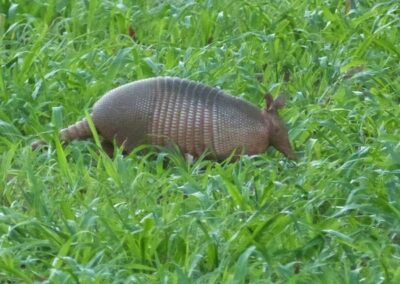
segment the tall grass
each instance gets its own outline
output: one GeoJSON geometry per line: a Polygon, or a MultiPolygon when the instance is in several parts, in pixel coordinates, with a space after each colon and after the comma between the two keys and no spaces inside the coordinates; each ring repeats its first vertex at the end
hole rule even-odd
{"type": "Polygon", "coordinates": [[[268,1],[143,1],[10,1],[0,0],[0,280],[6,283],[122,283],[398,283],[400,279],[400,96],[400,6],[397,1],[268,1]],[[93,104],[105,91],[126,82],[157,75],[181,76],[219,87],[262,107],[264,91],[288,93],[290,98],[282,116],[289,126],[291,138],[300,157],[299,163],[290,163],[274,150],[255,157],[242,157],[239,161],[218,163],[200,159],[188,165],[179,154],[164,151],[143,153],[140,148],[124,158],[119,151],[112,160],[92,141],[75,142],[65,146],[56,138],[58,129],[83,117],[93,104]],[[31,151],[30,143],[38,138],[51,142],[49,148],[38,151],[31,151]]]}

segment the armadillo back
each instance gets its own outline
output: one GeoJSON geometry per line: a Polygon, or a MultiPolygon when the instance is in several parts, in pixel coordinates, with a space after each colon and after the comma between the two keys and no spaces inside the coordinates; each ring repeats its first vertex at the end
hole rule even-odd
{"type": "Polygon", "coordinates": [[[259,144],[258,140],[265,144],[264,127],[260,110],[244,101],[227,95],[223,91],[191,81],[177,78],[163,77],[142,80],[124,85],[109,92],[95,104],[93,111],[93,120],[98,130],[106,139],[111,140],[115,138],[119,145],[124,143],[124,148],[129,151],[134,147],[143,143],[150,143],[156,145],[166,145],[170,143],[176,143],[183,152],[198,156],[206,150],[210,151],[213,157],[226,158],[235,148],[239,151],[254,152],[254,147],[259,144]]]}

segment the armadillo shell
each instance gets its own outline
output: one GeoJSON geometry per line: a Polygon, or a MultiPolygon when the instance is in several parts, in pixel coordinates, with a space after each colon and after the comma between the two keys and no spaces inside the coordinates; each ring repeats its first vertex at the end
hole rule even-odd
{"type": "Polygon", "coordinates": [[[198,156],[207,150],[215,158],[225,158],[235,151],[244,153],[254,154],[265,150],[266,132],[260,110],[254,106],[240,99],[228,95],[218,89],[209,87],[199,83],[179,78],[163,77],[158,77],[137,81],[124,85],[112,90],[105,95],[94,105],[92,117],[97,129],[103,137],[111,141],[114,139],[128,151],[140,144],[147,143],[155,145],[168,145],[174,143],[178,145],[182,152],[198,156]]]}

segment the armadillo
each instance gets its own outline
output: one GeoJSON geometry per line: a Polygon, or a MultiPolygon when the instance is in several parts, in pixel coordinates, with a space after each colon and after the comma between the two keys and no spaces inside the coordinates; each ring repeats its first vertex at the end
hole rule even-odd
{"type": "MultiPolygon", "coordinates": [[[[108,92],[95,103],[91,114],[91,118],[98,133],[105,141],[114,142],[128,152],[140,144],[146,144],[164,146],[176,144],[183,153],[198,157],[208,151],[208,158],[222,160],[232,155],[246,154],[251,155],[263,153],[271,145],[281,152],[289,159],[297,159],[289,141],[287,129],[279,117],[277,110],[285,105],[284,97],[280,96],[274,101],[271,95],[265,95],[266,109],[260,109],[242,99],[232,96],[217,88],[213,88],[190,80],[172,77],[157,77],[132,82],[116,88],[108,92]]],[[[87,138],[92,135],[87,121],[84,119],[60,131],[60,137],[62,141],[87,138]]]]}

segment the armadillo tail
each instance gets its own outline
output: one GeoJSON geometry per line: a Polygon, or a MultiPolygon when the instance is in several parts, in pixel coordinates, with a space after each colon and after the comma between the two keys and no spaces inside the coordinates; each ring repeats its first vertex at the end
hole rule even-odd
{"type": "Polygon", "coordinates": [[[84,119],[68,127],[61,130],[60,133],[60,139],[61,141],[70,142],[68,141],[83,139],[88,138],[92,136],[92,134],[87,121],[88,120],[84,119]]]}

